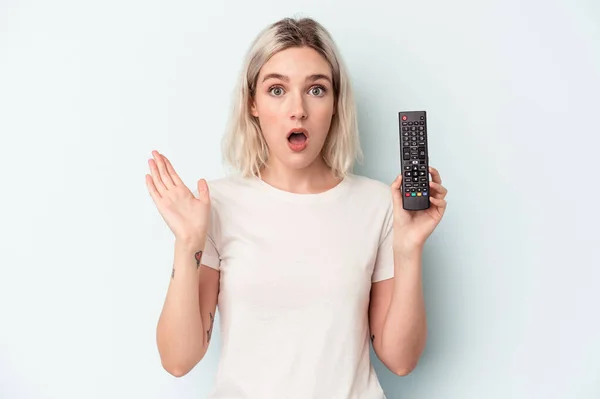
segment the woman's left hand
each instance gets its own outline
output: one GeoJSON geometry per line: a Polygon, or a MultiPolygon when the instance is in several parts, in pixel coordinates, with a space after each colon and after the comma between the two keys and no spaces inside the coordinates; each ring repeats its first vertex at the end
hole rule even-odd
{"type": "Polygon", "coordinates": [[[401,184],[402,186],[402,172],[391,185],[393,199],[394,215],[394,233],[397,238],[394,239],[394,247],[404,250],[405,249],[422,248],[425,242],[440,222],[444,214],[447,204],[445,198],[448,191],[442,184],[441,176],[435,168],[429,166],[429,171],[431,175],[432,179],[429,183],[430,189],[429,198],[431,206],[427,209],[418,211],[403,210],[401,184]]]}

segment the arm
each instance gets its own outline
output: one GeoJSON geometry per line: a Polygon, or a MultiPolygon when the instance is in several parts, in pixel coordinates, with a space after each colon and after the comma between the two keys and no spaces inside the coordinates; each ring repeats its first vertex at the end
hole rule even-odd
{"type": "Polygon", "coordinates": [[[177,377],[185,375],[202,359],[208,348],[212,331],[219,287],[219,272],[207,266],[201,264],[201,256],[205,241],[195,242],[184,242],[175,240],[175,248],[173,272],[157,327],[157,343],[163,367],[171,374],[177,377]]]}
{"type": "Polygon", "coordinates": [[[390,186],[393,200],[393,223],[390,230],[388,223],[388,232],[393,232],[391,243],[389,234],[382,248],[382,262],[387,265],[392,262],[389,258],[391,253],[393,257],[394,278],[373,283],[369,311],[370,326],[374,350],[382,362],[393,372],[398,375],[406,375],[414,369],[425,347],[427,330],[426,317],[422,286],[422,256],[424,244],[441,220],[447,205],[445,198],[448,191],[443,185],[439,172],[434,167],[428,167],[432,177],[430,183],[430,208],[416,212],[403,210],[401,189],[402,173],[396,179],[390,186]]]}
{"type": "Polygon", "coordinates": [[[422,286],[422,271],[421,266],[422,248],[405,249],[394,246],[394,277],[383,281],[374,283],[372,287],[369,315],[371,334],[374,350],[380,360],[394,373],[401,376],[407,375],[415,368],[425,346],[426,340],[426,318],[422,286]]]}

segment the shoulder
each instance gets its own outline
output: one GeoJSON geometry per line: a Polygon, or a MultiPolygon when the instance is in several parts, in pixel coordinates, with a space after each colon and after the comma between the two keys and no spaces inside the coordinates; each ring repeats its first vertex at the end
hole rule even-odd
{"type": "Polygon", "coordinates": [[[392,229],[393,221],[393,199],[391,186],[376,179],[358,175],[351,175],[349,181],[351,182],[350,187],[351,195],[354,199],[354,204],[358,206],[357,219],[361,219],[365,224],[363,231],[369,232],[381,242],[389,233],[392,229]]]}
{"type": "Polygon", "coordinates": [[[233,199],[238,198],[246,191],[251,189],[255,183],[250,179],[233,174],[222,177],[207,180],[207,184],[209,188],[209,191],[212,201],[224,201],[228,199],[233,199]]]}
{"type": "Polygon", "coordinates": [[[371,222],[376,225],[378,220],[384,226],[389,227],[393,218],[393,199],[391,186],[375,179],[364,176],[356,175],[351,175],[350,180],[350,188],[352,197],[358,202],[361,213],[371,218],[371,222]]]}
{"type": "Polygon", "coordinates": [[[355,174],[349,176],[350,185],[349,186],[353,196],[357,196],[369,201],[373,201],[382,205],[386,204],[391,206],[392,200],[391,189],[390,185],[384,183],[376,179],[360,175],[353,175],[355,174]]]}

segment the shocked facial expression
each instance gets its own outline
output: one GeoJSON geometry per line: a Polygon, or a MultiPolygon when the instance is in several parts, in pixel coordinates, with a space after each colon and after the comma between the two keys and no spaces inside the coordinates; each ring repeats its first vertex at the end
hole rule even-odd
{"type": "Polygon", "coordinates": [[[252,116],[257,117],[265,140],[269,148],[269,163],[276,163],[295,169],[308,167],[318,159],[330,129],[332,118],[335,112],[335,98],[333,90],[331,67],[324,57],[310,47],[291,48],[278,52],[263,65],[256,83],[256,90],[251,107],[252,116]]]}

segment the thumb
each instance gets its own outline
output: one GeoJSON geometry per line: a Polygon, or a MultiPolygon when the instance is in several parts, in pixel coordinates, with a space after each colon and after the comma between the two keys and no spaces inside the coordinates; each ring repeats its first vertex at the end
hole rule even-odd
{"type": "Polygon", "coordinates": [[[198,191],[199,199],[203,201],[204,202],[208,202],[209,200],[209,190],[208,185],[205,179],[199,179],[197,183],[197,187],[198,191]]]}
{"type": "Polygon", "coordinates": [[[402,174],[399,174],[392,184],[390,185],[393,201],[395,206],[401,206],[402,200],[402,190],[401,192],[403,178],[402,174]]]}

